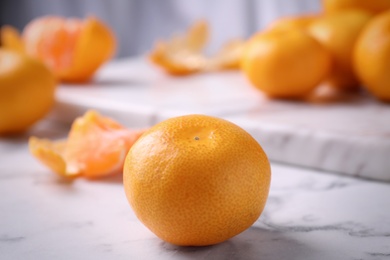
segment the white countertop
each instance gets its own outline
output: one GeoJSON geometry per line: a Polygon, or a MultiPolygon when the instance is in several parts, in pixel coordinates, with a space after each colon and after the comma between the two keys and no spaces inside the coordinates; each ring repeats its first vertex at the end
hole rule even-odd
{"type": "Polygon", "coordinates": [[[81,116],[87,110],[92,108],[119,121],[126,126],[149,127],[160,121],[175,116],[194,113],[211,115],[227,119],[241,126],[253,135],[261,144],[271,160],[301,166],[348,175],[390,182],[390,105],[378,102],[367,94],[356,94],[333,96],[325,102],[323,98],[308,102],[299,102],[275,100],[269,99],[251,85],[240,72],[232,71],[198,74],[185,77],[169,77],[143,58],[119,60],[108,64],[100,70],[94,81],[88,84],[74,85],[61,85],[57,92],[57,105],[53,112],[52,117],[63,122],[71,123],[76,116],[81,116]]]}
{"type": "Polygon", "coordinates": [[[127,202],[122,185],[121,176],[95,181],[78,179],[73,182],[66,182],[49,171],[30,155],[27,148],[27,140],[29,135],[51,138],[65,137],[68,128],[43,121],[22,137],[0,138],[0,259],[127,259],[295,259],[299,260],[310,259],[323,260],[334,259],[390,259],[390,184],[359,179],[280,164],[272,163],[272,179],[270,193],[264,212],[256,223],[249,229],[224,243],[207,247],[179,247],[168,244],[157,238],[138,221],[127,202]]]}

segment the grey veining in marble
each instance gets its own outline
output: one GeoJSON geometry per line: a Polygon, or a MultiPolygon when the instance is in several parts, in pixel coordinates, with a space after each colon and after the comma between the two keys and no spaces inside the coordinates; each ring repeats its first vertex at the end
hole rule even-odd
{"type": "Polygon", "coordinates": [[[270,193],[265,210],[257,222],[249,229],[228,241],[214,246],[202,247],[179,247],[168,244],[157,238],[137,220],[127,202],[123,189],[121,176],[94,181],[79,179],[72,182],[66,181],[56,176],[31,157],[27,150],[27,139],[30,134],[52,138],[60,138],[66,134],[66,128],[51,125],[43,122],[29,133],[19,138],[0,138],[0,259],[10,260],[19,259],[182,259],[279,259],[350,260],[365,259],[369,260],[390,259],[390,209],[388,201],[390,194],[390,184],[357,179],[279,164],[272,164],[273,174],[270,193]]]}

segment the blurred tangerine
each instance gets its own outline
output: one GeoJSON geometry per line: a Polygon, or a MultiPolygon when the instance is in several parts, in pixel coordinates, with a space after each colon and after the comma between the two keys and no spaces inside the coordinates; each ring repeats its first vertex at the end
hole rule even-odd
{"type": "Polygon", "coordinates": [[[35,123],[46,115],[50,110],[54,102],[55,96],[56,82],[55,78],[51,72],[43,63],[24,54],[16,51],[1,47],[0,52],[0,134],[14,134],[22,132],[26,130],[35,123]]]}
{"type": "Polygon", "coordinates": [[[332,56],[332,70],[327,81],[332,86],[341,89],[356,89],[360,84],[358,79],[355,74],[353,67],[353,49],[356,41],[360,33],[364,27],[372,17],[372,14],[362,10],[345,10],[323,15],[312,23],[308,28],[309,33],[328,49],[332,56]]]}
{"type": "Polygon", "coordinates": [[[341,10],[352,9],[360,9],[376,14],[387,10],[390,9],[390,1],[388,0],[323,0],[322,4],[324,9],[326,13],[331,13],[336,12],[341,10]]]}
{"type": "Polygon", "coordinates": [[[303,98],[321,83],[325,79],[329,72],[331,65],[331,55],[320,43],[303,30],[292,30],[276,28],[258,34],[253,37],[249,41],[243,52],[241,67],[246,76],[254,86],[269,96],[277,98],[303,98]]]}
{"type": "Polygon", "coordinates": [[[28,24],[23,31],[22,36],[27,54],[42,60],[47,66],[53,70],[55,74],[61,81],[74,82],[81,82],[89,80],[100,66],[114,55],[116,47],[116,40],[112,31],[105,24],[95,17],[89,17],[83,20],[74,18],[66,18],[54,16],[46,16],[35,19],[28,24]]]}
{"type": "Polygon", "coordinates": [[[354,51],[354,64],[357,75],[361,80],[365,88],[378,99],[383,101],[390,102],[390,75],[389,71],[390,65],[390,10],[373,18],[363,30],[358,39],[354,51]]]}

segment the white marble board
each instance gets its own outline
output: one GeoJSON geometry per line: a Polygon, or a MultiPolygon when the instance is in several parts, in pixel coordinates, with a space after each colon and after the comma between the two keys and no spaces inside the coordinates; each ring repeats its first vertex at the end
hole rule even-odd
{"type": "Polygon", "coordinates": [[[95,109],[104,114],[112,117],[128,127],[146,127],[173,116],[195,113],[207,114],[224,118],[234,122],[250,132],[261,144],[271,160],[301,166],[314,168],[335,173],[385,181],[390,181],[390,105],[380,103],[366,95],[332,103],[301,102],[270,100],[252,87],[239,72],[212,73],[183,77],[169,77],[143,59],[134,59],[113,62],[102,68],[98,73],[94,81],[88,84],[76,85],[61,85],[57,93],[57,104],[51,116],[57,120],[69,123],[89,109],[95,109]]]}

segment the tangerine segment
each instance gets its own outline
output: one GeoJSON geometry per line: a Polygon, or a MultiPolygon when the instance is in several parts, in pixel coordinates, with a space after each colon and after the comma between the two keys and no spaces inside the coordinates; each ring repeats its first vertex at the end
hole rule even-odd
{"type": "Polygon", "coordinates": [[[257,220],[263,209],[267,199],[271,177],[270,167],[267,157],[259,144],[245,130],[225,120],[203,115],[187,115],[166,120],[152,127],[134,144],[127,155],[124,167],[124,186],[128,200],[138,218],[153,232],[163,240],[177,245],[194,246],[201,246],[219,243],[236,235],[248,228],[257,220]]]}
{"type": "Polygon", "coordinates": [[[52,16],[44,16],[36,19],[30,22],[23,31],[22,35],[26,50],[28,54],[41,60],[53,70],[59,79],[72,82],[85,81],[89,79],[99,67],[113,55],[116,47],[115,37],[108,27],[94,17],[90,17],[84,20],[73,18],[67,19],[62,17],[52,16]]]}
{"type": "Polygon", "coordinates": [[[72,125],[67,140],[53,141],[31,137],[29,143],[31,153],[51,169],[60,175],[69,177],[81,175],[90,178],[95,178],[116,173],[121,170],[127,152],[133,144],[145,130],[130,130],[125,128],[121,125],[109,118],[103,117],[94,111],[88,111],[84,116],[76,119],[72,125]]]}

